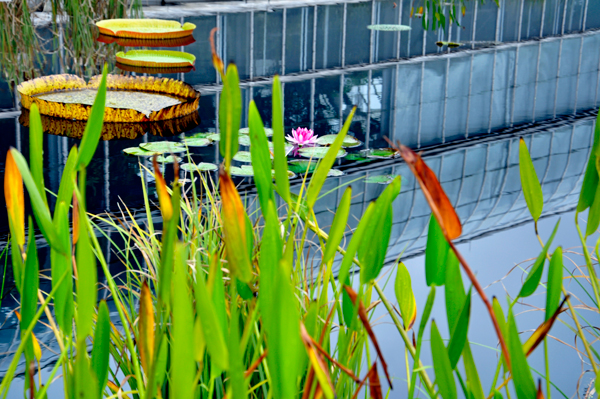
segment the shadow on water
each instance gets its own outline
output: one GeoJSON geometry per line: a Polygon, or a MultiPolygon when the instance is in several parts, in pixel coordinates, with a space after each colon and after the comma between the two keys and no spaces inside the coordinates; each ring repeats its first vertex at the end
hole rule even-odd
{"type": "MultiPolygon", "coordinates": [[[[180,7],[149,7],[144,10],[146,17],[169,17],[196,24],[195,42],[183,48],[197,57],[195,72],[162,75],[190,82],[201,93],[199,113],[178,127],[134,126],[125,134],[122,126],[108,127],[107,139],[101,143],[88,170],[88,210],[93,213],[118,210],[121,201],[133,209],[141,207],[141,174],[154,200],[154,183],[140,165],[150,167],[150,160],[123,155],[122,150],[148,141],[179,140],[194,133],[218,131],[218,108],[221,86],[210,61],[209,31],[218,26],[217,51],[225,61],[234,61],[239,68],[244,106],[242,125],[247,125],[246,114],[251,99],[255,101],[267,126],[271,118],[271,76],[279,73],[284,86],[284,122],[287,131],[299,126],[310,127],[317,135],[336,134],[353,105],[358,108],[349,133],[365,144],[360,149],[385,147],[384,135],[424,152],[425,160],[440,179],[465,228],[460,244],[468,247],[473,240],[484,248],[497,244],[492,236],[503,240],[523,233],[529,218],[521,190],[518,167],[518,137],[525,137],[544,190],[544,215],[549,219],[574,209],[593,137],[594,117],[599,98],[600,26],[600,2],[550,1],[505,1],[499,8],[492,2],[469,2],[459,24],[434,31],[423,31],[420,20],[410,17],[410,0],[398,1],[396,9],[387,1],[358,1],[335,4],[307,0],[291,6],[275,6],[268,12],[254,4],[232,3],[214,5],[192,4],[180,7]],[[410,24],[411,32],[385,32],[366,30],[366,24],[410,24]],[[434,43],[445,39],[469,44],[454,49],[440,48],[434,43]]],[[[421,262],[430,210],[406,165],[398,159],[359,161],[340,158],[335,167],[344,171],[345,176],[328,179],[322,192],[330,191],[314,208],[322,226],[328,227],[345,186],[351,183],[356,193],[351,206],[352,215],[361,215],[369,202],[378,196],[385,186],[362,179],[388,175],[402,175],[402,191],[395,206],[389,262],[403,252],[409,266],[421,262]]],[[[69,148],[77,142],[81,125],[49,120],[44,145],[46,186],[56,193],[69,148]]],[[[8,83],[0,82],[0,154],[15,146],[28,158],[28,129],[8,83]]],[[[8,355],[15,349],[19,334],[14,315],[8,315],[15,305],[6,289],[0,312],[5,318],[0,331],[0,353],[8,355]]],[[[522,248],[498,267],[501,273],[483,279],[487,284],[505,275],[508,267],[533,255],[522,248]]],[[[194,149],[193,161],[220,163],[218,145],[194,149]]],[[[404,374],[400,352],[393,373],[400,379],[404,374]]],[[[256,194],[251,181],[240,182],[250,198],[256,194]]],[[[36,335],[50,346],[51,334],[40,329],[36,335]]],[[[0,232],[8,231],[5,211],[0,212],[0,232]]],[[[49,269],[49,255],[40,253],[42,268],[49,269]]],[[[480,254],[478,265],[482,274],[489,261],[480,254]]],[[[573,378],[570,374],[556,381],[566,387],[573,378]]],[[[112,270],[119,272],[119,260],[112,256],[112,270]]],[[[55,359],[46,349],[44,365],[55,359]]],[[[0,374],[8,364],[6,358],[0,361],[0,374]]],[[[293,189],[299,190],[299,179],[292,181],[293,189]]],[[[561,232],[555,241],[571,237],[561,232]]],[[[417,298],[418,307],[424,304],[424,295],[417,298]]],[[[350,227],[356,227],[357,219],[349,218],[350,227]]],[[[0,237],[0,245],[6,245],[6,234],[0,237]]],[[[103,241],[110,258],[109,241],[103,241]]],[[[0,157],[0,168],[4,169],[4,157],[0,157]]]]}

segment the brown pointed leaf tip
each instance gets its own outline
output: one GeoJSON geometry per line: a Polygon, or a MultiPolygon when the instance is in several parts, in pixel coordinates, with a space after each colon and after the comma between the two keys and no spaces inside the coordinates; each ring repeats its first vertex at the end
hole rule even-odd
{"type": "Polygon", "coordinates": [[[155,154],[153,158],[153,164],[155,176],[156,185],[156,189],[159,200],[159,204],[161,209],[162,216],[164,221],[168,221],[171,219],[173,212],[170,196],[168,192],[166,182],[160,170],[157,160],[157,155],[155,154]]]}
{"type": "Polygon", "coordinates": [[[8,215],[12,224],[13,231],[12,232],[16,237],[18,245],[23,248],[25,240],[24,227],[25,223],[24,216],[24,200],[23,181],[20,173],[12,155],[11,150],[7,152],[4,175],[4,190],[6,206],[8,215]]]}
{"type": "Polygon", "coordinates": [[[540,378],[538,381],[538,387],[536,397],[536,399],[545,399],[542,389],[542,382],[540,378]]]}
{"type": "Polygon", "coordinates": [[[138,341],[140,354],[142,365],[146,373],[150,373],[152,360],[154,356],[154,327],[155,329],[154,313],[151,293],[149,288],[147,282],[143,282],[142,288],[140,296],[139,313],[139,336],[138,341]]]}
{"type": "Polygon", "coordinates": [[[210,35],[210,40],[213,64],[216,70],[221,74],[221,75],[223,79],[225,75],[224,72],[224,64],[221,58],[217,55],[214,37],[218,29],[217,27],[216,27],[211,30],[210,35]]]}
{"type": "Polygon", "coordinates": [[[457,238],[461,235],[462,229],[461,222],[452,205],[432,170],[426,164],[419,155],[404,145],[400,145],[399,150],[402,157],[409,167],[416,178],[440,226],[449,240],[453,240],[457,238]]]}
{"type": "Polygon", "coordinates": [[[373,399],[383,399],[382,389],[377,369],[377,363],[375,362],[373,366],[369,372],[369,379],[370,397],[373,399]]]}
{"type": "Polygon", "coordinates": [[[526,342],[522,345],[527,356],[529,356],[544,339],[548,334],[551,328],[557,319],[560,314],[564,310],[563,306],[569,296],[566,296],[563,300],[553,315],[539,326],[536,329],[526,342]]]}

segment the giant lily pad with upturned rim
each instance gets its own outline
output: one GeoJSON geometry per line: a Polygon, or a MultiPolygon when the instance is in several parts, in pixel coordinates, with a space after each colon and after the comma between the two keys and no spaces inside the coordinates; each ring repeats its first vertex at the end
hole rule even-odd
{"type": "MultiPolygon", "coordinates": [[[[107,76],[107,99],[104,118],[104,122],[142,122],[163,120],[181,117],[195,112],[198,108],[200,94],[189,85],[178,80],[148,76],[124,76],[111,74],[107,76]],[[139,102],[141,98],[157,100],[152,103],[139,102]]],[[[21,96],[21,105],[28,110],[34,102],[38,105],[41,114],[61,118],[76,120],[88,120],[101,76],[93,76],[88,83],[74,75],[63,74],[46,76],[21,83],[17,88],[21,96]]]]}
{"type": "Polygon", "coordinates": [[[166,38],[168,39],[160,38],[156,39],[148,38],[136,38],[118,37],[101,34],[99,34],[96,41],[108,44],[115,43],[120,46],[127,47],[165,47],[169,48],[186,46],[195,42],[195,38],[191,35],[184,36],[179,38],[166,38]]]}
{"type": "Polygon", "coordinates": [[[168,50],[131,50],[126,53],[121,51],[116,54],[116,58],[117,62],[125,65],[152,68],[173,68],[194,66],[196,58],[193,54],[185,53],[187,52],[168,50]]]}
{"type": "Polygon", "coordinates": [[[111,19],[95,22],[101,34],[118,37],[134,38],[143,39],[141,38],[156,39],[169,39],[183,37],[192,35],[196,26],[188,21],[182,25],[178,21],[155,19],[111,19]]]}

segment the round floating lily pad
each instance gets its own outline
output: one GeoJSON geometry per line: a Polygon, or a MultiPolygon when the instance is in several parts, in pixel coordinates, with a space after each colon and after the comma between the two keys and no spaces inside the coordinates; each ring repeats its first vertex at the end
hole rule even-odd
{"type": "Polygon", "coordinates": [[[206,138],[215,133],[205,132],[199,132],[185,137],[187,138],[185,139],[200,138],[206,138]]]}
{"type": "MultiPolygon", "coordinates": [[[[246,128],[240,128],[239,130],[239,134],[242,135],[249,135],[249,127],[244,127],[246,128]]],[[[273,130],[270,128],[265,127],[264,129],[265,131],[266,136],[269,137],[273,135],[273,130]]]]}
{"type": "MultiPolygon", "coordinates": [[[[316,169],[317,163],[306,160],[291,160],[288,165],[288,170],[298,174],[303,175],[307,172],[307,168],[309,173],[314,173],[315,169],[316,169]]],[[[330,169],[327,175],[329,177],[336,177],[344,175],[344,172],[337,169],[330,169]]]]}
{"type": "Polygon", "coordinates": [[[345,159],[358,162],[370,162],[373,160],[367,158],[360,153],[349,153],[345,158],[345,159]]]}
{"type": "Polygon", "coordinates": [[[212,141],[220,141],[220,134],[218,133],[213,133],[206,137],[207,138],[212,141]]]}
{"type": "Polygon", "coordinates": [[[151,142],[145,143],[140,144],[140,147],[147,151],[153,151],[159,153],[176,153],[185,152],[186,150],[185,146],[182,143],[166,141],[159,141],[155,142],[151,142]]]}
{"type": "Polygon", "coordinates": [[[206,138],[185,138],[184,141],[185,144],[190,147],[204,147],[209,145],[213,142],[212,141],[206,138]]]}
{"type": "Polygon", "coordinates": [[[181,165],[181,169],[188,171],[200,172],[207,171],[212,171],[217,170],[218,166],[212,163],[201,163],[197,164],[189,163],[185,163],[181,165]]]}
{"type": "Polygon", "coordinates": [[[164,155],[161,155],[157,157],[157,162],[162,163],[171,163],[180,162],[181,160],[179,157],[171,155],[165,157],[164,155]]]}
{"type": "MultiPolygon", "coordinates": [[[[247,177],[253,177],[254,175],[253,169],[251,165],[243,165],[240,167],[231,166],[230,172],[232,176],[247,177]]],[[[296,177],[296,174],[289,170],[288,171],[288,177],[291,179],[296,177]]],[[[272,170],[271,171],[272,178],[275,178],[275,172],[276,171],[272,170]]]]}
{"type": "Polygon", "coordinates": [[[180,51],[164,50],[131,50],[126,53],[121,51],[116,54],[116,58],[117,62],[127,65],[155,68],[159,68],[163,67],[170,68],[194,66],[196,58],[194,55],[180,51]]]}
{"type": "MultiPolygon", "coordinates": [[[[324,146],[333,144],[338,135],[334,134],[326,135],[318,137],[317,144],[324,146]]],[[[358,146],[362,143],[353,136],[346,136],[343,141],[342,146],[343,147],[349,148],[358,146]]]]}
{"type": "Polygon", "coordinates": [[[390,24],[381,24],[377,25],[368,25],[367,28],[368,29],[380,31],[406,31],[411,30],[411,27],[406,25],[390,24]]]}
{"type": "Polygon", "coordinates": [[[160,155],[162,153],[153,151],[148,151],[142,148],[138,147],[131,147],[121,150],[126,154],[134,156],[137,156],[150,157],[156,154],[156,155],[160,155]]]}
{"type": "Polygon", "coordinates": [[[231,167],[230,171],[231,175],[235,176],[248,177],[252,177],[254,174],[252,166],[248,165],[243,165],[242,167],[238,167],[232,166],[231,167]]]}
{"type": "Polygon", "coordinates": [[[248,151],[239,151],[234,155],[233,160],[241,162],[244,162],[251,163],[251,153],[248,151]]]}
{"type": "Polygon", "coordinates": [[[370,176],[365,179],[365,182],[368,183],[389,184],[398,176],[394,175],[377,175],[375,176],[370,176]]]}
{"type": "Polygon", "coordinates": [[[110,19],[98,21],[96,24],[101,34],[119,37],[156,39],[168,39],[193,35],[193,30],[197,27],[193,24],[188,22],[182,25],[178,21],[155,19],[110,19]]]}
{"type": "Polygon", "coordinates": [[[239,144],[245,146],[250,146],[251,144],[250,137],[246,135],[239,135],[238,138],[239,144]]]}
{"type": "MultiPolygon", "coordinates": [[[[300,155],[309,158],[317,159],[324,158],[327,153],[329,149],[328,147],[307,147],[299,149],[300,155]]],[[[344,156],[347,154],[345,150],[341,149],[337,152],[336,159],[344,156]]]]}
{"type": "Polygon", "coordinates": [[[398,155],[397,154],[393,149],[387,148],[383,148],[381,149],[371,149],[360,152],[365,156],[369,158],[375,158],[379,159],[386,158],[392,158],[398,155]]]}

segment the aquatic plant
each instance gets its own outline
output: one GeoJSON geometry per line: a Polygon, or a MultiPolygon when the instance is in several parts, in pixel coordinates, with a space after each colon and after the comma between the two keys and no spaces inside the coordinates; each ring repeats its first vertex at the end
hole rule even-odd
{"type": "Polygon", "coordinates": [[[311,146],[317,144],[317,140],[318,136],[314,134],[313,130],[306,128],[299,127],[292,130],[292,134],[285,137],[291,143],[299,147],[307,146],[311,146]]]}
{"type": "MultiPolygon", "coordinates": [[[[21,342],[0,385],[0,395],[6,395],[22,355],[28,365],[40,361],[41,351],[32,332],[44,313],[61,350],[46,382],[35,381],[35,367],[25,367],[27,397],[43,398],[58,370],[62,370],[65,397],[202,398],[356,398],[364,387],[374,399],[383,399],[382,377],[390,388],[413,397],[471,398],[502,397],[500,392],[511,384],[518,399],[541,397],[545,388],[535,384],[527,358],[543,341],[565,306],[576,324],[575,333],[585,349],[584,355],[597,376],[598,359],[592,344],[599,333],[582,325],[563,284],[562,252],[548,253],[557,227],[544,244],[529,274],[507,308],[489,298],[454,242],[462,233],[462,225],[436,177],[418,154],[400,144],[390,143],[393,151],[401,155],[415,176],[432,211],[425,256],[426,281],[430,291],[425,308],[417,310],[410,273],[399,259],[394,284],[398,312],[379,284],[392,231],[392,205],[401,191],[401,178],[397,175],[365,210],[345,247],[341,244],[349,218],[353,189],[348,187],[341,198],[329,232],[322,230],[313,209],[349,130],[355,110],[351,111],[339,134],[315,166],[310,180],[305,173],[298,193],[291,191],[285,148],[281,84],[276,76],[273,85],[273,160],[262,120],[253,101],[249,107],[250,156],[257,194],[256,211],[250,213],[231,178],[233,157],[238,153],[241,98],[237,69],[232,63],[226,69],[217,57],[214,63],[224,83],[220,106],[220,151],[224,158],[217,185],[201,167],[187,166],[191,183],[182,188],[177,163],[173,163],[174,181],[169,186],[154,154],[153,172],[162,224],[158,225],[153,217],[149,193],[145,192],[145,218],[139,218],[125,207],[122,215],[89,215],[85,210],[86,169],[100,139],[106,92],[106,69],[79,148],[73,147],[67,160],[53,213],[49,210],[43,178],[42,131],[37,105],[30,112],[30,162],[14,149],[8,151],[4,183],[11,233],[11,258],[21,305],[21,342]],[[488,395],[483,389],[468,337],[473,288],[485,304],[501,348],[496,375],[488,395]],[[371,318],[379,300],[385,307],[405,347],[409,371],[405,388],[391,378],[385,355],[373,331],[371,318]],[[515,321],[514,304],[538,290],[547,258],[550,262],[545,314],[539,326],[523,344],[515,321]],[[39,269],[34,229],[37,225],[51,248],[51,292],[39,290],[39,269]],[[107,226],[122,238],[122,245],[113,245],[126,270],[119,280],[111,274],[97,236],[107,236],[107,226]],[[96,263],[101,266],[118,320],[110,320],[107,302],[97,303],[96,263]],[[447,334],[430,317],[436,294],[443,287],[446,300],[447,334]],[[314,270],[305,250],[309,231],[316,234],[320,257],[314,270]],[[27,189],[34,215],[25,231],[24,184],[27,189]],[[420,353],[429,340],[433,369],[420,353]],[[276,209],[276,195],[283,201],[282,209],[276,209]],[[463,275],[468,278],[471,288],[465,289],[463,275]]],[[[596,314],[599,301],[598,279],[585,240],[600,225],[596,150],[600,143],[600,122],[596,127],[594,147],[583,184],[578,213],[590,208],[584,243],[588,274],[580,279],[590,286],[596,314]]],[[[520,142],[520,166],[523,192],[537,228],[544,200],[525,142],[520,142]]],[[[182,145],[159,143],[171,147],[178,153],[182,145]]]]}

